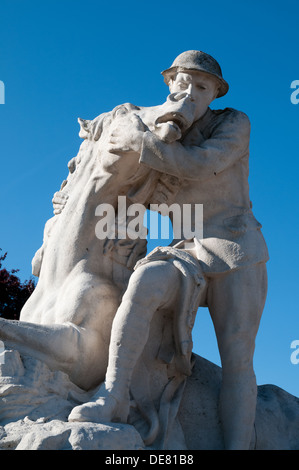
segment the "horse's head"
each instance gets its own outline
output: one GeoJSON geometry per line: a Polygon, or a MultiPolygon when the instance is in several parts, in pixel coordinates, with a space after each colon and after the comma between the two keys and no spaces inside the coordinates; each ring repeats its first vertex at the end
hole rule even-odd
{"type": "Polygon", "coordinates": [[[150,131],[156,134],[162,140],[168,143],[179,140],[186,131],[193,123],[195,119],[195,106],[189,95],[184,92],[180,93],[176,93],[170,94],[162,105],[150,108],[143,108],[142,113],[142,119],[148,127],[150,131]]]}
{"type": "Polygon", "coordinates": [[[154,132],[163,140],[167,142],[172,142],[181,138],[188,128],[193,124],[195,117],[195,108],[193,100],[192,102],[188,93],[173,93],[168,96],[166,102],[160,106],[160,115],[156,118],[154,132]]]}

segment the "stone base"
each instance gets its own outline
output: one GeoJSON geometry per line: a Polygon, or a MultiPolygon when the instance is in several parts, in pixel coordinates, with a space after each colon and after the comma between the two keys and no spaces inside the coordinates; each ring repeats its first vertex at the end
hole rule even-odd
{"type": "MultiPolygon", "coordinates": [[[[88,395],[70,382],[66,374],[51,371],[42,363],[31,358],[21,358],[17,351],[5,351],[5,364],[0,364],[0,450],[138,450],[147,449],[135,427],[129,424],[109,423],[96,424],[68,422],[67,418],[72,408],[80,401],[88,401],[88,395]]],[[[195,356],[195,363],[192,375],[187,381],[178,416],[188,450],[214,450],[223,449],[221,426],[218,413],[218,398],[221,381],[221,368],[199,356],[195,356]]],[[[255,428],[252,438],[251,449],[268,450],[299,450],[299,399],[279,388],[273,385],[258,386],[258,396],[255,428]]]]}
{"type": "Polygon", "coordinates": [[[0,450],[108,450],[141,450],[145,447],[139,434],[133,426],[122,424],[111,424],[73,423],[64,422],[59,420],[53,420],[47,423],[33,422],[25,418],[26,419],[11,423],[0,429],[0,450]]]}

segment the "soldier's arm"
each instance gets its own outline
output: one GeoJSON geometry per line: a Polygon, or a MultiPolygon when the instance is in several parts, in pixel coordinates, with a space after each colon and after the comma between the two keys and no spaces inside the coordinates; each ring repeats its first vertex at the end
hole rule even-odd
{"type": "Polygon", "coordinates": [[[151,132],[145,132],[141,151],[140,162],[158,171],[182,178],[193,180],[204,180],[216,175],[224,170],[248,153],[250,132],[250,123],[248,117],[243,113],[235,111],[228,115],[226,119],[216,127],[211,137],[198,146],[184,146],[179,142],[167,143],[163,142],[151,132]]]}

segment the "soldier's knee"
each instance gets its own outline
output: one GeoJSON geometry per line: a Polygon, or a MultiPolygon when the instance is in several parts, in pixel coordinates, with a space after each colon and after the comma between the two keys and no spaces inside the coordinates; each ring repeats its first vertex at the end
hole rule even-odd
{"type": "Polygon", "coordinates": [[[174,264],[164,261],[155,261],[139,267],[131,276],[126,294],[125,293],[124,300],[128,297],[132,298],[133,295],[135,301],[146,301],[146,298],[151,303],[155,300],[160,303],[166,302],[174,296],[175,292],[177,292],[177,283],[179,280],[179,274],[177,270],[173,265],[174,264]]]}
{"type": "Polygon", "coordinates": [[[232,335],[224,341],[222,339],[222,344],[220,350],[221,359],[222,363],[222,367],[224,372],[229,371],[229,373],[237,375],[237,374],[246,373],[252,374],[253,370],[253,358],[255,346],[255,337],[251,337],[248,333],[243,333],[245,334],[232,335]]]}

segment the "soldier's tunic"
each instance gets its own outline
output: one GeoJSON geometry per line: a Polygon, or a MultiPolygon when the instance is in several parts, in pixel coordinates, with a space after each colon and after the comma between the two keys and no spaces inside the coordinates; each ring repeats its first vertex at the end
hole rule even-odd
{"type": "Polygon", "coordinates": [[[254,217],[250,200],[248,180],[249,170],[249,151],[250,123],[246,114],[230,108],[214,111],[209,108],[204,117],[194,123],[180,141],[166,144],[150,132],[145,132],[140,159],[141,163],[157,171],[180,178],[181,185],[174,201],[179,204],[203,204],[203,237],[193,239],[197,257],[206,275],[211,276],[231,270],[267,261],[269,257],[267,247],[261,231],[261,225],[254,217]]]}

